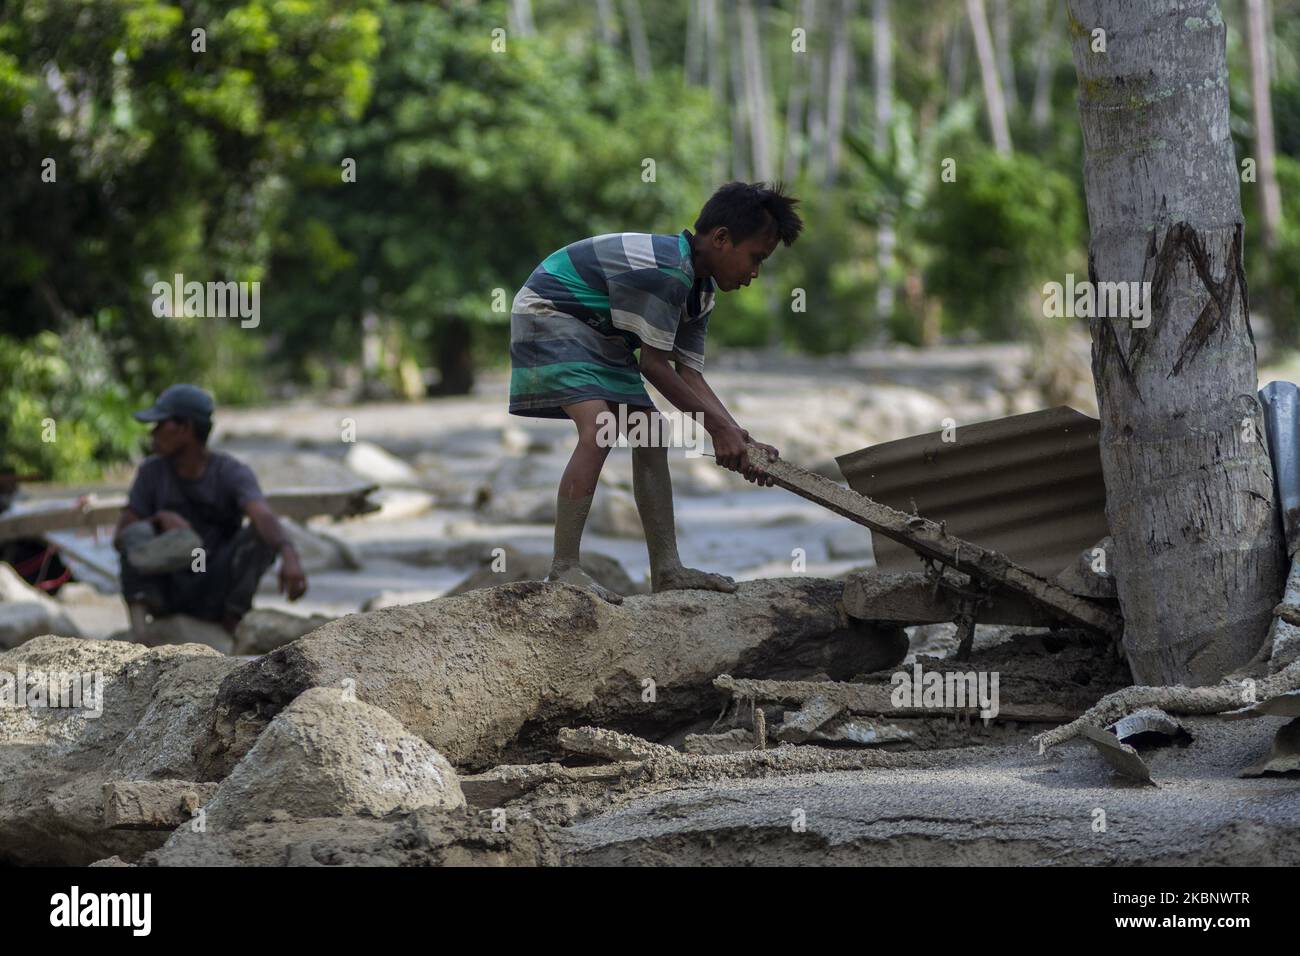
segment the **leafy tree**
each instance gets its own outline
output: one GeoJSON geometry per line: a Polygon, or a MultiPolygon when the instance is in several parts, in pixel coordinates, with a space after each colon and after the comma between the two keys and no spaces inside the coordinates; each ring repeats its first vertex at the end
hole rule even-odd
{"type": "Polygon", "coordinates": [[[177,378],[200,378],[233,357],[230,323],[155,317],[151,307],[151,284],[180,272],[195,280],[260,280],[269,245],[268,226],[284,189],[279,173],[317,127],[360,112],[369,92],[369,67],[378,50],[376,3],[369,0],[253,0],[243,3],[106,0],[90,4],[68,0],[0,1],[0,167],[7,187],[0,194],[0,327],[20,337],[63,328],[72,317],[90,317],[114,348],[113,362],[132,388],[157,388],[177,378]]]}
{"type": "Polygon", "coordinates": [[[363,315],[399,321],[413,341],[430,343],[438,353],[444,391],[465,391],[472,382],[470,351],[474,328],[495,326],[493,340],[502,356],[510,300],[533,266],[554,249],[582,237],[612,231],[676,231],[692,221],[712,185],[706,163],[720,140],[705,93],[684,88],[678,76],[640,85],[624,58],[594,41],[577,49],[543,31],[529,38],[506,37],[504,50],[493,48],[493,30],[506,24],[504,3],[443,6],[412,2],[392,4],[384,14],[384,47],[373,98],[362,120],[319,140],[299,176],[307,185],[294,197],[280,233],[267,298],[273,313],[287,316],[280,354],[301,363],[323,343],[355,356],[363,315]],[[355,182],[345,182],[343,162],[355,160],[355,182]]]}

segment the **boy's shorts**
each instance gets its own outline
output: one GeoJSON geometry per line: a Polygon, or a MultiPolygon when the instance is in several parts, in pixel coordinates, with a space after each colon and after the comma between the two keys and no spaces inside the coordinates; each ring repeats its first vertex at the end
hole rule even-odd
{"type": "Polygon", "coordinates": [[[615,329],[605,334],[573,316],[558,314],[516,314],[512,315],[510,349],[512,368],[510,388],[509,412],[516,415],[545,418],[566,418],[562,406],[593,399],[602,399],[616,404],[655,407],[644,387],[635,352],[640,343],[635,335],[615,329]]]}

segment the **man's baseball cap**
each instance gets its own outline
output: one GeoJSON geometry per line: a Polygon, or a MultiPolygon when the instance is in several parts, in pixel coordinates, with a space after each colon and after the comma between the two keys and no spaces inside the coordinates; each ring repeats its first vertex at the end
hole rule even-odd
{"type": "Polygon", "coordinates": [[[152,407],[134,413],[134,419],[143,422],[158,422],[173,418],[182,418],[200,422],[209,422],[214,411],[215,403],[210,394],[194,385],[186,384],[177,384],[168,387],[159,395],[152,407]]]}

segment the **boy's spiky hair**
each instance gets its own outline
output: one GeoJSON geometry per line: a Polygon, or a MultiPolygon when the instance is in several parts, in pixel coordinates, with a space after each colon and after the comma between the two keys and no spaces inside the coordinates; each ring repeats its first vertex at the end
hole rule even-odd
{"type": "Polygon", "coordinates": [[[696,234],[703,234],[719,227],[727,226],[733,243],[737,244],[760,232],[774,227],[778,239],[787,246],[791,245],[801,233],[803,222],[794,209],[799,200],[784,193],[783,184],[751,183],[733,181],[721,186],[705,204],[695,224],[696,234]]]}

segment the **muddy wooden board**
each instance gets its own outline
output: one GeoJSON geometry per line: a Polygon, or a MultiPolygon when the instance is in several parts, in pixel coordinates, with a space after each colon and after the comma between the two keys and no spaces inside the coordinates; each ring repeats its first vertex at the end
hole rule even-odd
{"type": "Polygon", "coordinates": [[[766,470],[776,484],[895,541],[899,542],[918,554],[991,585],[1005,588],[1029,599],[1057,620],[1087,627],[1118,637],[1122,631],[1122,619],[1096,603],[1083,599],[1015,564],[1004,555],[951,535],[939,524],[924,518],[897,511],[783,459],[768,461],[765,451],[751,446],[749,453],[751,463],[766,470]]]}

